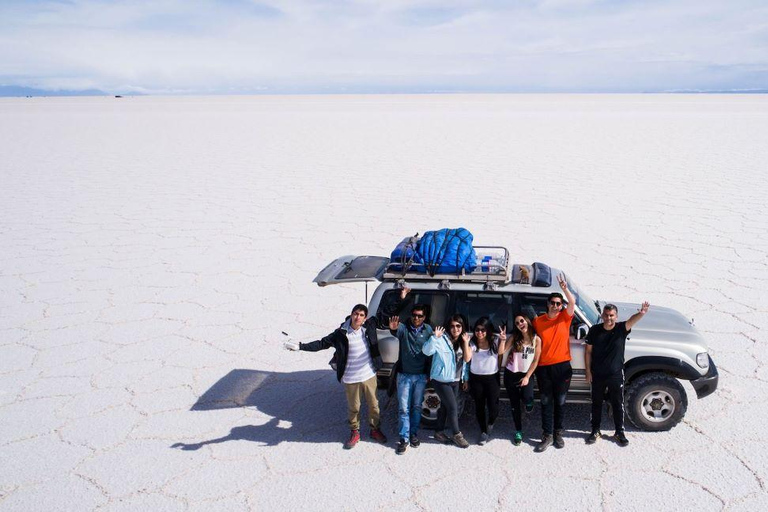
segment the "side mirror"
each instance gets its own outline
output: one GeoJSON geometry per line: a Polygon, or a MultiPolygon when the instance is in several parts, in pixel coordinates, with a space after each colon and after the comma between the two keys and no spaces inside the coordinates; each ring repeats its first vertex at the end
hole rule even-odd
{"type": "Polygon", "coordinates": [[[588,329],[586,325],[583,324],[578,326],[575,337],[577,340],[581,340],[585,339],[588,333],[588,329]]]}

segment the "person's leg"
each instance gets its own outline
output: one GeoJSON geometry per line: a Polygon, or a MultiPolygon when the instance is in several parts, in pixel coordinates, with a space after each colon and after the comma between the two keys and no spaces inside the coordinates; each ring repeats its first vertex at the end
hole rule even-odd
{"type": "MultiPolygon", "coordinates": [[[[453,435],[459,432],[458,428],[457,407],[455,392],[451,383],[445,383],[433,381],[433,385],[436,392],[440,398],[443,410],[450,429],[453,435]]],[[[438,429],[437,432],[442,432],[444,429],[438,429]]]]}
{"type": "Polygon", "coordinates": [[[492,375],[486,377],[486,387],[487,403],[489,414],[489,420],[488,418],[489,425],[494,425],[499,413],[499,400],[500,392],[499,373],[492,375]]]}
{"type": "Polygon", "coordinates": [[[591,386],[591,398],[592,402],[591,407],[591,430],[593,433],[600,430],[602,411],[602,407],[605,396],[606,382],[602,379],[593,375],[593,380],[591,386]]]}
{"type": "Polygon", "coordinates": [[[362,387],[362,383],[355,383],[351,384],[344,384],[348,407],[348,423],[351,430],[359,430],[360,426],[360,416],[359,416],[361,401],[362,387]]]}
{"type": "MultiPolygon", "coordinates": [[[[534,398],[534,386],[533,377],[531,377],[527,385],[520,388],[521,390],[521,398],[528,412],[532,410],[534,398]]],[[[522,375],[525,376],[524,372],[522,375]]]]}
{"type": "Polygon", "coordinates": [[[375,375],[363,383],[363,389],[368,410],[369,427],[374,430],[379,429],[380,425],[380,412],[377,395],[377,379],[375,375]]]}
{"type": "Polygon", "coordinates": [[[411,388],[409,379],[410,375],[402,373],[398,373],[397,378],[398,413],[398,423],[399,439],[408,439],[410,432],[410,416],[409,412],[411,388]]]}
{"type": "Polygon", "coordinates": [[[570,383],[572,374],[572,370],[570,362],[563,362],[553,366],[553,387],[554,409],[554,430],[559,431],[563,431],[563,415],[566,398],[570,383]]]}
{"type": "Polygon", "coordinates": [[[518,375],[523,375],[525,374],[514,373],[507,369],[504,370],[504,382],[510,402],[515,428],[516,431],[521,431],[522,427],[521,406],[520,408],[521,389],[519,386],[519,379],[518,375]]]}
{"type": "Polygon", "coordinates": [[[553,383],[550,377],[550,366],[544,366],[536,369],[535,372],[539,390],[542,414],[542,430],[545,435],[553,435],[553,404],[554,400],[553,395],[553,383]]]}
{"type": "Polygon", "coordinates": [[[423,402],[427,381],[427,374],[421,374],[413,376],[411,392],[410,423],[410,436],[417,436],[421,420],[423,402]]]}
{"type": "Polygon", "coordinates": [[[624,392],[624,381],[623,372],[620,372],[607,380],[607,385],[610,396],[610,400],[612,409],[615,428],[616,432],[624,431],[624,402],[623,398],[624,392]]]}
{"type": "Polygon", "coordinates": [[[470,389],[475,405],[476,417],[482,433],[487,433],[486,413],[484,391],[481,376],[470,374],[469,384],[470,382],[470,389]]]}

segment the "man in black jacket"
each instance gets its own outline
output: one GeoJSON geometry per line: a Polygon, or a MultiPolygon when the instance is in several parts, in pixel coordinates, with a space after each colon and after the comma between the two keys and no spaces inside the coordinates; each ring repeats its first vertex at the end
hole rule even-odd
{"type": "Polygon", "coordinates": [[[376,394],[377,386],[376,372],[382,365],[377,336],[377,329],[388,324],[383,320],[398,312],[409,289],[405,288],[400,292],[400,300],[385,308],[380,320],[376,315],[368,317],[368,308],[362,304],[355,305],[350,315],[340,327],[323,338],[309,343],[298,343],[288,342],[283,345],[288,349],[315,352],[333,347],[335,351],[334,358],[338,381],[344,384],[348,405],[348,421],[351,431],[349,439],[344,444],[345,449],[352,449],[360,439],[360,413],[361,399],[364,394],[368,407],[368,419],[371,430],[370,437],[380,443],[386,443],[387,439],[380,428],[380,412],[376,394]]]}

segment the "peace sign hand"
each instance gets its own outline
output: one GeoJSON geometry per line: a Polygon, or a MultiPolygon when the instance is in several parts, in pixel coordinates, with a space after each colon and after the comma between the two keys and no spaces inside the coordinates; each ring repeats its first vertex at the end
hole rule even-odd
{"type": "Polygon", "coordinates": [[[561,288],[563,291],[567,291],[568,287],[568,286],[565,275],[561,273],[557,277],[558,283],[561,288]]]}

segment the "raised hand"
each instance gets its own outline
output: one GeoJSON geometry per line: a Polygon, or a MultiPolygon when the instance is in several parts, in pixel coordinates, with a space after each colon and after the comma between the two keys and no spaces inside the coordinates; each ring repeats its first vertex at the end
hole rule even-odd
{"type": "Polygon", "coordinates": [[[398,316],[391,316],[389,320],[389,329],[393,331],[398,329],[399,324],[400,320],[398,316]]]}
{"type": "Polygon", "coordinates": [[[435,337],[438,338],[442,337],[445,331],[444,327],[440,326],[436,326],[438,327],[435,327],[434,332],[435,337]]]}
{"type": "Polygon", "coordinates": [[[506,325],[500,325],[499,340],[501,344],[505,343],[505,342],[507,338],[506,325]]]}
{"type": "Polygon", "coordinates": [[[639,313],[643,315],[646,314],[650,306],[650,304],[648,301],[644,301],[639,311],[639,313]]]}
{"type": "Polygon", "coordinates": [[[287,341],[283,343],[284,350],[285,349],[291,351],[296,351],[300,350],[300,344],[296,342],[291,341],[287,341]]]}
{"type": "Polygon", "coordinates": [[[411,288],[407,287],[403,287],[401,290],[400,294],[400,298],[402,299],[406,299],[405,298],[411,290],[411,288]]]}
{"type": "Polygon", "coordinates": [[[469,343],[471,339],[471,334],[467,332],[464,332],[462,335],[462,342],[465,344],[469,344],[469,343]]]}
{"type": "Polygon", "coordinates": [[[567,291],[568,290],[568,286],[565,275],[561,273],[557,277],[558,283],[560,287],[563,291],[567,291]]]}

